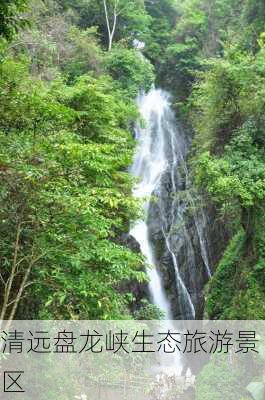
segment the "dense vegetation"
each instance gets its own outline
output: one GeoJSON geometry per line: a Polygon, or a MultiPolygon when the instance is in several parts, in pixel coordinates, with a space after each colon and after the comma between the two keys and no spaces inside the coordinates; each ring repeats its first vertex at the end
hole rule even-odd
{"type": "MultiPolygon", "coordinates": [[[[130,130],[138,116],[133,100],[140,90],[148,90],[156,78],[158,84],[170,89],[181,117],[192,124],[194,143],[190,161],[193,180],[207,202],[216,204],[222,229],[227,229],[231,239],[207,288],[206,312],[210,318],[235,318],[250,319],[265,318],[265,165],[264,136],[265,114],[265,13],[264,0],[110,0],[106,1],[86,0],[0,0],[0,104],[1,110],[0,133],[0,215],[1,289],[2,317],[57,318],[127,318],[135,300],[128,289],[129,282],[146,280],[141,257],[123,245],[121,235],[128,230],[129,221],[137,217],[139,207],[131,195],[132,182],[126,170],[131,161],[134,145],[130,130]],[[142,47],[143,57],[136,47],[142,47]]],[[[148,317],[152,309],[146,304],[148,317]]],[[[142,310],[137,315],[146,316],[142,310]]]]}
{"type": "Polygon", "coordinates": [[[189,104],[195,134],[193,164],[194,178],[197,185],[206,195],[209,201],[215,202],[218,206],[221,214],[230,231],[231,240],[208,287],[206,310],[210,318],[239,319],[265,319],[265,305],[264,301],[265,291],[265,222],[264,218],[265,196],[265,152],[264,143],[265,110],[264,95],[265,87],[264,2],[245,1],[239,12],[238,2],[221,2],[225,14],[219,21],[227,20],[226,32],[221,25],[216,27],[214,37],[219,45],[213,53],[202,61],[202,66],[197,74],[189,104]]]}
{"type": "Polygon", "coordinates": [[[31,26],[19,31],[10,42],[11,25],[3,33],[1,43],[0,85],[1,121],[0,141],[1,219],[0,231],[2,318],[120,318],[129,317],[129,307],[134,300],[125,283],[146,280],[141,257],[122,245],[120,235],[128,230],[129,221],[137,217],[138,207],[131,195],[132,180],[126,170],[130,164],[134,146],[130,128],[138,116],[133,100],[139,89],[148,89],[154,80],[151,64],[141,58],[136,50],[121,46],[114,49],[113,54],[105,54],[99,42],[96,27],[79,28],[76,21],[80,22],[80,17],[70,8],[63,14],[59,2],[47,2],[42,4],[37,1],[29,4],[29,10],[25,17],[31,26]],[[123,80],[117,79],[122,72],[123,80]]]}

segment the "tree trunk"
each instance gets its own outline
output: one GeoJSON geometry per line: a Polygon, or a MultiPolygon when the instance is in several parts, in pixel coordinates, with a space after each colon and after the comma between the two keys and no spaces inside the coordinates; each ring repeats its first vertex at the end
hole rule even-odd
{"type": "Polygon", "coordinates": [[[118,2],[115,2],[113,14],[113,24],[111,28],[111,26],[109,16],[108,9],[107,5],[106,0],[103,0],[105,16],[108,34],[108,42],[109,40],[108,47],[108,51],[111,51],[112,47],[113,40],[116,29],[117,23],[118,12],[117,8],[118,6],[118,2]]]}

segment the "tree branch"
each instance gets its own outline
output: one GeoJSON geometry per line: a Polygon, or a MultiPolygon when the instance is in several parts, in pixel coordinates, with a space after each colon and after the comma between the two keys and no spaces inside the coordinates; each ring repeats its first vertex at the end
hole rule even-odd
{"type": "MultiPolygon", "coordinates": [[[[37,261],[43,257],[46,253],[44,253],[34,258],[33,258],[32,259],[25,273],[22,281],[15,299],[12,302],[13,306],[9,317],[9,321],[11,321],[15,318],[14,317],[17,310],[18,305],[22,298],[23,293],[26,287],[29,286],[28,279],[31,272],[32,268],[37,261]]],[[[34,250],[32,250],[32,257],[33,257],[33,254],[34,250]]]]}
{"type": "Polygon", "coordinates": [[[0,279],[3,284],[4,287],[6,287],[7,283],[4,279],[1,273],[0,274],[0,279]]]}
{"type": "Polygon", "coordinates": [[[0,320],[4,320],[7,308],[7,305],[9,301],[11,289],[12,287],[16,272],[17,262],[18,253],[19,249],[19,243],[21,231],[21,222],[19,222],[17,226],[16,236],[15,243],[15,248],[12,266],[11,272],[6,284],[6,286],[4,292],[4,297],[3,304],[0,317],[0,320]]]}
{"type": "Polygon", "coordinates": [[[119,4],[119,0],[115,0],[114,4],[113,13],[113,22],[112,27],[111,29],[109,14],[107,5],[106,0],[103,0],[105,15],[108,33],[109,43],[108,47],[108,51],[111,51],[112,47],[112,44],[114,36],[116,29],[117,23],[117,19],[118,15],[123,11],[121,9],[119,12],[118,8],[119,4]]]}

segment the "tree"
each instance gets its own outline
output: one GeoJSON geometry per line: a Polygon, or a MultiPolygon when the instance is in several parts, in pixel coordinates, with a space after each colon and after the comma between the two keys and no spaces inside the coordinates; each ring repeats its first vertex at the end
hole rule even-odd
{"type": "Polygon", "coordinates": [[[116,30],[117,20],[118,16],[121,14],[122,10],[119,6],[120,0],[114,0],[113,3],[112,9],[113,21],[111,25],[111,23],[109,15],[109,11],[107,5],[106,0],[103,0],[104,8],[105,15],[108,33],[108,37],[109,41],[108,46],[108,50],[109,52],[112,48],[112,44],[114,35],[116,30]]]}
{"type": "Polygon", "coordinates": [[[238,45],[229,44],[225,47],[223,56],[207,62],[207,70],[200,74],[200,78],[193,90],[192,104],[194,129],[196,130],[193,163],[193,173],[195,181],[207,198],[219,206],[220,217],[225,220],[233,237],[219,263],[208,288],[206,309],[210,318],[233,319],[264,319],[264,311],[265,229],[264,215],[265,203],[264,98],[265,78],[265,56],[263,34],[258,41],[259,51],[254,54],[242,51],[238,45]]]}
{"type": "Polygon", "coordinates": [[[134,33],[137,35],[138,32],[144,33],[149,25],[150,20],[145,12],[144,3],[140,0],[131,0],[127,1],[123,0],[103,0],[104,12],[106,23],[108,35],[108,50],[110,51],[112,48],[113,39],[117,29],[118,22],[118,18],[124,19],[121,23],[124,27],[124,39],[126,39],[126,33],[128,34],[134,33]],[[129,32],[127,29],[126,24],[129,28],[129,32]],[[127,21],[129,21],[129,26],[127,21]]]}
{"type": "Polygon", "coordinates": [[[61,4],[64,10],[71,11],[75,11],[78,15],[78,24],[81,29],[85,29],[94,26],[98,27],[98,31],[103,45],[108,49],[112,47],[114,41],[117,42],[122,41],[127,44],[131,45],[134,39],[144,40],[145,37],[149,31],[151,20],[151,18],[145,10],[145,5],[143,0],[88,0],[84,1],[80,0],[75,1],[71,0],[58,0],[59,4],[61,4]]]}
{"type": "Polygon", "coordinates": [[[30,12],[31,25],[30,28],[20,30],[15,39],[9,45],[9,50],[14,54],[25,54],[30,60],[30,67],[32,75],[37,76],[41,76],[43,80],[53,80],[62,70],[69,81],[73,81],[76,77],[89,72],[98,75],[100,74],[102,59],[102,49],[100,48],[99,37],[96,26],[81,31],[77,26],[73,24],[72,17],[65,12],[60,12],[60,7],[53,2],[49,2],[49,8],[44,6],[42,2],[33,3],[30,12]]]}
{"type": "Polygon", "coordinates": [[[26,22],[24,18],[19,14],[26,10],[26,6],[28,2],[27,0],[0,0],[0,36],[10,39],[20,26],[24,26],[26,22]]]}
{"type": "Polygon", "coordinates": [[[116,82],[118,87],[123,90],[124,96],[135,99],[140,90],[149,91],[154,81],[154,69],[151,63],[136,50],[125,48],[117,45],[112,49],[114,50],[106,55],[104,64],[107,71],[114,79],[116,82]]]}
{"type": "Polygon", "coordinates": [[[157,73],[160,74],[160,63],[163,62],[164,56],[163,58],[164,51],[168,44],[175,40],[172,34],[175,27],[177,17],[179,13],[175,0],[145,0],[145,4],[146,12],[151,16],[150,25],[150,29],[147,33],[144,39],[146,44],[145,49],[145,53],[157,68],[157,73]]]}
{"type": "Polygon", "coordinates": [[[73,86],[68,86],[60,79],[46,84],[36,77],[32,78],[28,72],[28,63],[5,59],[0,66],[0,100],[1,106],[0,151],[0,258],[1,262],[0,295],[2,317],[9,320],[23,316],[38,318],[84,318],[99,319],[129,317],[129,306],[133,298],[118,287],[130,280],[145,281],[147,276],[143,271],[143,261],[141,256],[124,247],[119,240],[119,235],[127,229],[130,220],[137,216],[138,205],[131,195],[132,179],[126,171],[132,159],[134,143],[127,126],[138,116],[134,104],[128,101],[124,102],[121,94],[110,77],[94,78],[88,75],[79,78],[73,86]]]}

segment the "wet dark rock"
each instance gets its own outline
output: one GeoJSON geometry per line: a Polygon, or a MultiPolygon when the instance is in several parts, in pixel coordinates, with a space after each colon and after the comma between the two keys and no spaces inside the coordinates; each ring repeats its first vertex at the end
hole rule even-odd
{"type": "MultiPolygon", "coordinates": [[[[177,281],[176,271],[173,260],[172,253],[174,253],[179,271],[180,276],[190,295],[198,319],[203,318],[204,300],[203,289],[209,278],[204,260],[202,254],[200,238],[196,224],[195,215],[190,215],[189,208],[190,204],[187,200],[184,192],[186,189],[184,180],[180,175],[176,183],[178,192],[174,194],[179,196],[180,200],[173,199],[172,195],[173,191],[170,174],[167,171],[161,179],[161,184],[158,192],[153,194],[156,199],[150,203],[148,221],[148,226],[150,238],[154,251],[158,267],[163,277],[164,286],[171,304],[173,316],[177,319],[181,319],[191,317],[191,315],[183,315],[182,305],[183,301],[183,294],[180,290],[177,281]],[[171,252],[169,251],[164,234],[168,236],[171,252]]],[[[207,224],[198,214],[197,219],[197,223],[204,234],[204,239],[207,252],[208,252],[208,244],[206,243],[207,231],[207,224]],[[205,226],[201,226],[204,222],[205,226]]]]}
{"type": "Polygon", "coordinates": [[[123,233],[119,236],[118,241],[119,243],[124,246],[128,248],[134,252],[139,253],[141,252],[139,243],[137,242],[135,238],[128,233],[123,233]]]}
{"type": "MultiPolygon", "coordinates": [[[[135,300],[130,307],[130,311],[133,313],[141,307],[142,301],[144,299],[149,299],[148,283],[140,283],[135,280],[130,280],[132,281],[127,281],[120,284],[118,289],[120,293],[132,293],[135,299],[135,300]]],[[[128,248],[134,252],[139,253],[141,252],[139,243],[137,242],[135,238],[128,233],[122,233],[116,240],[117,243],[128,248]]]]}
{"type": "MultiPolygon", "coordinates": [[[[170,236],[171,247],[176,257],[181,277],[191,297],[195,310],[197,319],[202,319],[204,312],[204,288],[209,278],[204,260],[202,254],[200,240],[196,225],[195,216],[190,214],[188,210],[188,205],[183,201],[176,206],[175,214],[180,210],[179,217],[175,219],[176,228],[170,236]]],[[[157,204],[154,200],[150,206],[149,215],[149,233],[157,261],[157,265],[163,276],[164,286],[171,304],[173,316],[177,319],[183,319],[180,294],[177,286],[175,269],[173,264],[172,257],[166,245],[164,237],[161,229],[162,223],[157,204]]],[[[213,206],[209,204],[209,208],[204,210],[205,222],[198,214],[197,218],[197,224],[204,224],[203,229],[205,244],[208,256],[208,260],[213,272],[215,267],[220,259],[229,239],[229,232],[222,229],[221,231],[217,222],[217,212],[213,206]]],[[[165,191],[163,195],[165,200],[165,193],[171,194],[165,191]]],[[[171,221],[168,221],[169,226],[171,221]]]]}

